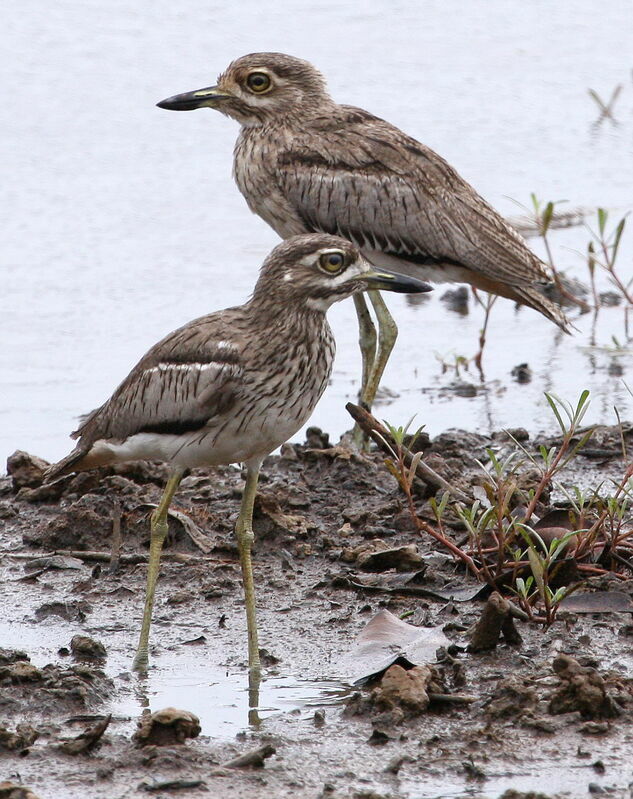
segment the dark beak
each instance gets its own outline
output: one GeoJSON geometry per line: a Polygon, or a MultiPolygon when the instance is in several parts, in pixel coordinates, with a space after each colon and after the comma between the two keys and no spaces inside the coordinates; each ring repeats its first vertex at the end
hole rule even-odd
{"type": "Polygon", "coordinates": [[[432,291],[432,288],[429,284],[411,277],[383,270],[379,271],[372,271],[359,275],[359,279],[366,283],[368,289],[377,289],[386,290],[399,293],[420,293],[432,291]]]}
{"type": "Polygon", "coordinates": [[[180,111],[193,110],[204,107],[216,107],[219,101],[230,96],[227,92],[222,92],[217,86],[213,86],[202,89],[173,96],[159,102],[157,106],[164,109],[180,111]]]}

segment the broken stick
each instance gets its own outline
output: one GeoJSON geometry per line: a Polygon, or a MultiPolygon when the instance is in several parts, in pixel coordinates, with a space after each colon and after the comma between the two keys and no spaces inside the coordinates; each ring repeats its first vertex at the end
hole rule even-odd
{"type": "MultiPolygon", "coordinates": [[[[392,457],[398,446],[389,431],[370,413],[361,407],[352,403],[346,403],[346,409],[362,430],[387,454],[392,457]]],[[[463,502],[469,503],[470,501],[466,494],[459,489],[449,483],[420,459],[416,468],[416,473],[419,478],[436,489],[442,489],[448,492],[456,499],[463,502]]],[[[405,466],[410,467],[413,460],[413,455],[404,445],[400,445],[403,453],[405,466]]]]}

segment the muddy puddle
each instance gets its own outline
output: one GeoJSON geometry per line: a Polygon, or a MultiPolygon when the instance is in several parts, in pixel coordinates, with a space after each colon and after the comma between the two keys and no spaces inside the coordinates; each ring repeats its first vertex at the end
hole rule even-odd
{"type": "MultiPolygon", "coordinates": [[[[243,669],[229,669],[210,664],[205,657],[191,657],[182,651],[172,655],[164,653],[155,660],[149,674],[141,676],[130,673],[130,658],[112,655],[113,631],[101,629],[98,634],[108,642],[109,656],[103,664],[104,672],[119,685],[119,690],[105,708],[121,725],[121,731],[131,736],[136,728],[136,722],[145,708],[188,707],[195,696],[195,711],[204,734],[217,739],[229,740],[242,730],[261,727],[262,723],[277,714],[293,712],[305,720],[315,713],[313,709],[341,705],[352,690],[350,683],[324,679],[305,679],[289,674],[266,674],[255,696],[249,690],[248,676],[243,669]]],[[[30,627],[22,622],[0,623],[0,641],[3,648],[27,651],[34,666],[42,667],[59,657],[60,641],[65,641],[74,628],[65,631],[66,624],[48,624],[45,629],[30,627]]],[[[123,646],[129,651],[128,642],[122,641],[123,646]]]]}
{"type": "MultiPolygon", "coordinates": [[[[252,703],[246,673],[205,668],[203,664],[196,664],[196,669],[181,658],[175,658],[170,665],[162,661],[155,664],[155,672],[140,680],[130,696],[112,704],[111,709],[114,715],[135,720],[146,706],[152,709],[172,706],[189,707],[195,696],[195,707],[203,733],[213,738],[228,740],[251,727],[258,729],[265,728],[267,720],[276,715],[291,712],[304,721],[310,719],[316,709],[342,704],[351,691],[351,686],[332,680],[302,680],[290,675],[268,676],[260,684],[256,704],[252,703]]],[[[135,730],[132,724],[130,734],[135,730]]]]}

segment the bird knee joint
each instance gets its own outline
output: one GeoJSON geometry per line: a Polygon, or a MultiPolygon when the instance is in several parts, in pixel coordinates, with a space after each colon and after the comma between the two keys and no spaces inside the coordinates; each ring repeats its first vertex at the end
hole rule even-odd
{"type": "Polygon", "coordinates": [[[252,529],[245,528],[239,529],[238,527],[237,532],[238,541],[241,547],[251,549],[254,542],[254,533],[252,529]]]}
{"type": "Polygon", "coordinates": [[[164,516],[159,516],[155,511],[151,517],[151,530],[152,534],[158,534],[164,538],[168,532],[168,519],[164,516]]]}
{"type": "Polygon", "coordinates": [[[380,340],[381,344],[392,344],[396,341],[398,334],[398,329],[395,320],[391,319],[383,324],[380,329],[380,340]]]}

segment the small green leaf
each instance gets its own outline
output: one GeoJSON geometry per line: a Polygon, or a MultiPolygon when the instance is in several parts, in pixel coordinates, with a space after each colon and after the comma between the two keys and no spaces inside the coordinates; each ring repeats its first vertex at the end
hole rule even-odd
{"type": "Polygon", "coordinates": [[[528,551],[528,557],[532,573],[536,582],[540,595],[545,599],[545,593],[544,570],[543,563],[534,549],[530,548],[528,551]]]}
{"type": "Polygon", "coordinates": [[[567,433],[567,428],[564,423],[560,413],[553,395],[545,391],[545,397],[551,409],[555,416],[563,434],[567,433]]]}
{"type": "Polygon", "coordinates": [[[533,191],[530,195],[530,196],[535,214],[538,219],[540,207],[540,203],[535,193],[533,191]]]}
{"type": "Polygon", "coordinates": [[[618,224],[615,231],[615,235],[614,242],[612,248],[611,264],[614,265],[616,260],[619,247],[620,241],[625,225],[626,221],[626,217],[623,217],[618,224]]]}
{"type": "Polygon", "coordinates": [[[599,229],[601,236],[604,236],[604,233],[608,216],[608,212],[602,208],[598,208],[597,211],[599,229]]]}
{"type": "Polygon", "coordinates": [[[550,225],[553,215],[554,209],[554,205],[550,200],[547,204],[541,218],[541,233],[544,237],[546,235],[550,225]]]}
{"type": "Polygon", "coordinates": [[[441,516],[445,512],[448,502],[450,498],[450,493],[447,491],[445,491],[442,496],[438,510],[441,516]]]}

